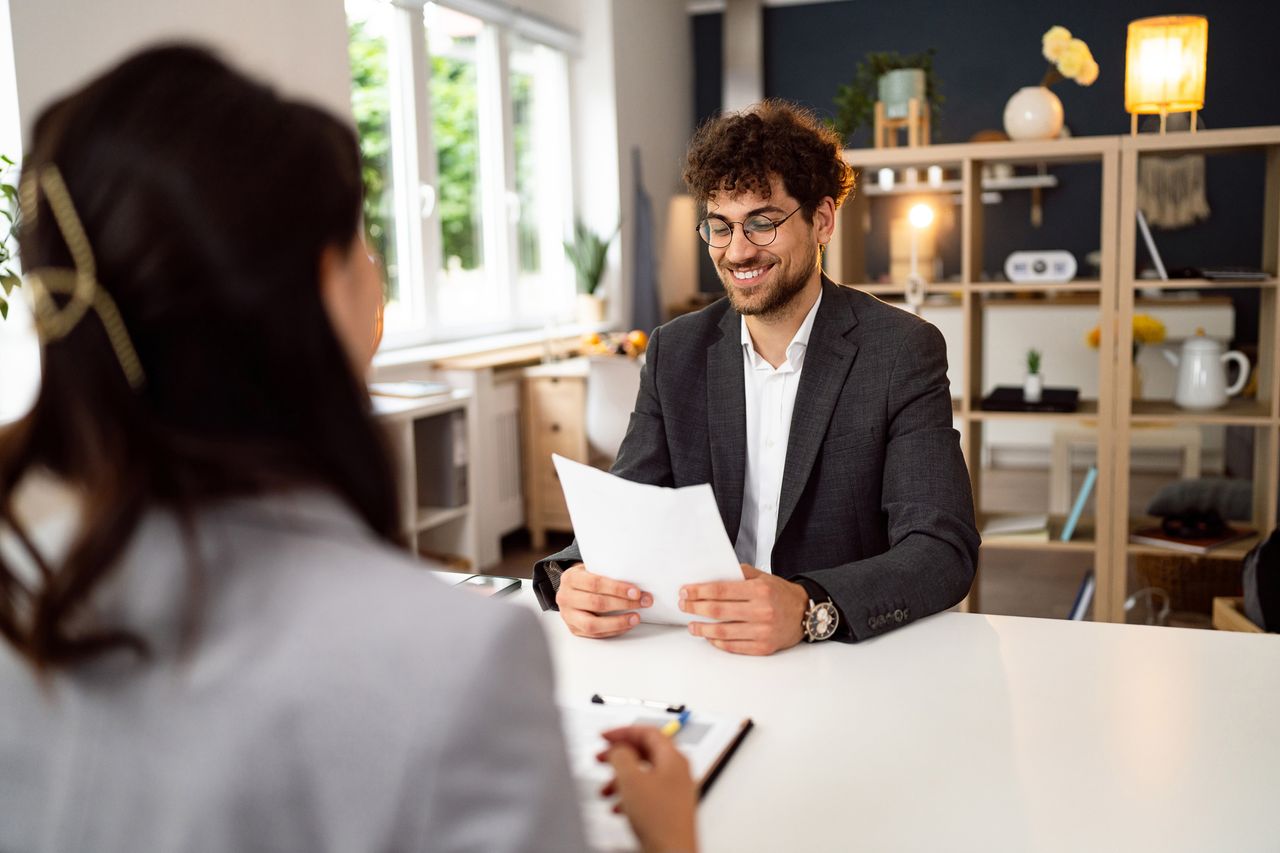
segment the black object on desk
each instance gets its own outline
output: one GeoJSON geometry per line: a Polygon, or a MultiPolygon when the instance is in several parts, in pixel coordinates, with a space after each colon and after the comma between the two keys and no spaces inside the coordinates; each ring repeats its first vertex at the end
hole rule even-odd
{"type": "Polygon", "coordinates": [[[1040,401],[1032,403],[1025,400],[1023,391],[1021,387],[998,386],[980,402],[980,409],[988,411],[1063,413],[1077,412],[1079,399],[1079,388],[1044,388],[1040,401]]]}

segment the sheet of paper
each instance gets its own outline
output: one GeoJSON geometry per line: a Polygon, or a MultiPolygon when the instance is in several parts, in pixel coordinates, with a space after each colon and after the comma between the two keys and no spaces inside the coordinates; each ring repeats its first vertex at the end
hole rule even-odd
{"type": "Polygon", "coordinates": [[[552,454],[584,563],[591,572],[634,584],[653,595],[653,607],[637,610],[643,621],[670,624],[712,620],[687,614],[678,609],[678,590],[684,584],[743,579],[709,483],[675,489],[636,483],[552,454]]]}
{"type": "MultiPolygon", "coordinates": [[[[639,724],[660,727],[671,720],[674,715],[637,706],[611,706],[582,702],[560,705],[561,723],[589,846],[594,851],[614,852],[639,850],[639,845],[625,818],[612,812],[613,800],[602,797],[600,791],[613,775],[609,765],[598,762],[595,756],[607,746],[599,733],[615,728],[639,724]]],[[[675,744],[689,761],[692,776],[700,782],[737,737],[741,727],[741,722],[719,717],[709,717],[695,712],[686,725],[676,736],[675,744]]]]}

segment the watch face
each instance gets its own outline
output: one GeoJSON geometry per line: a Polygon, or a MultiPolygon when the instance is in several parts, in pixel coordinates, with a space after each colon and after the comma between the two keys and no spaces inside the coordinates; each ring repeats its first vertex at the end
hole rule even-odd
{"type": "Polygon", "coordinates": [[[827,601],[814,606],[807,616],[806,631],[812,640],[825,640],[834,634],[838,623],[838,614],[833,605],[827,601]]]}

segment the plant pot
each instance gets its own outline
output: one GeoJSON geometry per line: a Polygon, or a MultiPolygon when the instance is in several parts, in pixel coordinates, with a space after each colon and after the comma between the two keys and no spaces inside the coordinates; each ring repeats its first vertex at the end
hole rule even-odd
{"type": "Polygon", "coordinates": [[[924,104],[926,89],[926,77],[924,69],[909,68],[890,71],[879,77],[877,83],[877,98],[884,104],[885,116],[891,119],[900,119],[908,117],[910,99],[915,98],[924,104]]]}
{"type": "Polygon", "coordinates": [[[604,322],[605,314],[605,300],[592,294],[579,293],[577,299],[577,314],[579,323],[588,326],[598,325],[604,322]]]}
{"type": "Polygon", "coordinates": [[[1036,140],[1056,138],[1062,131],[1064,116],[1062,104],[1058,97],[1046,87],[1040,86],[1023,87],[1010,98],[1005,107],[1003,116],[1004,128],[1012,140],[1036,140]]]}
{"type": "Polygon", "coordinates": [[[1027,375],[1024,380],[1023,389],[1023,393],[1024,401],[1028,403],[1037,403],[1041,401],[1043,390],[1043,383],[1042,374],[1036,373],[1027,375]]]}

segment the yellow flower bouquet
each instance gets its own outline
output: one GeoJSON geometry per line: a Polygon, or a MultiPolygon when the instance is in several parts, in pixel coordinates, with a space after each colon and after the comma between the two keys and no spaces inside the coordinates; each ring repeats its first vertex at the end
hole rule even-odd
{"type": "Polygon", "coordinates": [[[1063,79],[1070,79],[1082,86],[1092,85],[1098,77],[1099,68],[1088,46],[1083,40],[1076,38],[1064,27],[1054,25],[1042,36],[1043,55],[1051,64],[1041,84],[1045,88],[1063,79]]]}

